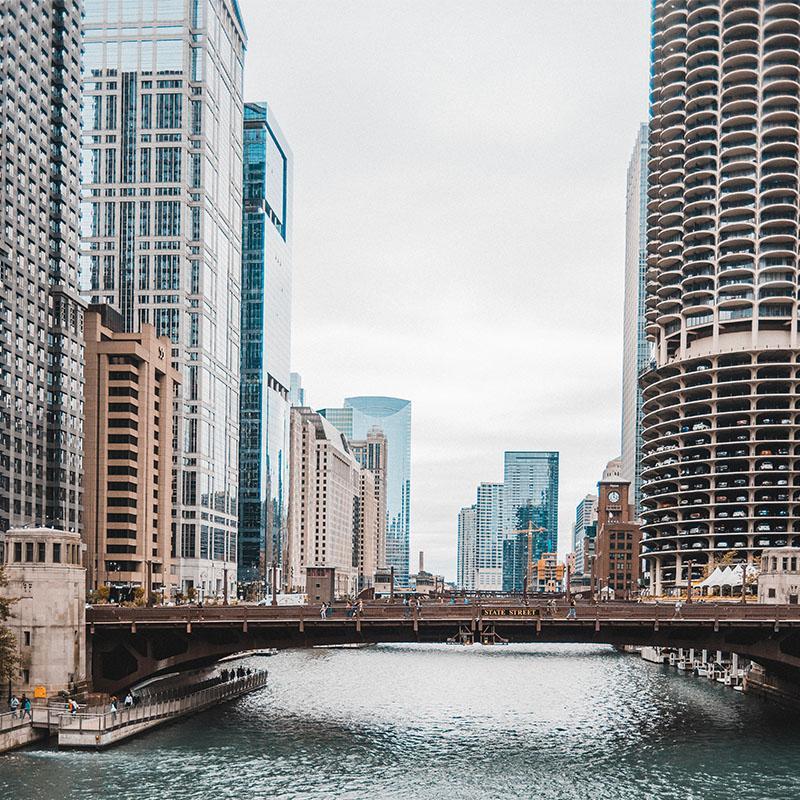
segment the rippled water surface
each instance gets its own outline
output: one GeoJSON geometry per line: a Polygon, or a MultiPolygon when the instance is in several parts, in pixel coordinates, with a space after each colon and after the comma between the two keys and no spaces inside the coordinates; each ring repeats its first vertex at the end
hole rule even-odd
{"type": "Polygon", "coordinates": [[[550,645],[541,647],[386,646],[359,650],[288,651],[265,661],[272,675],[268,689],[100,753],[31,749],[0,756],[0,798],[19,800],[182,798],[296,798],[306,800],[407,798],[411,800],[526,798],[546,800],[703,798],[707,800],[778,800],[800,798],[800,726],[795,712],[603,647],[550,645]]]}

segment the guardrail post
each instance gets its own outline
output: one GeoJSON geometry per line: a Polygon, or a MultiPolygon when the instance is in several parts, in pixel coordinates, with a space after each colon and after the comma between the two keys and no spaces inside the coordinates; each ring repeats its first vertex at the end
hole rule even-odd
{"type": "Polygon", "coordinates": [[[304,607],[300,606],[299,619],[299,631],[300,633],[304,633],[304,615],[303,608],[304,607]]]}
{"type": "Polygon", "coordinates": [[[775,618],[774,627],[774,632],[778,633],[780,628],[779,619],[779,606],[776,606],[775,618]]]}
{"type": "Polygon", "coordinates": [[[659,632],[659,622],[658,611],[659,607],[657,603],[654,607],[654,632],[659,632]]]}

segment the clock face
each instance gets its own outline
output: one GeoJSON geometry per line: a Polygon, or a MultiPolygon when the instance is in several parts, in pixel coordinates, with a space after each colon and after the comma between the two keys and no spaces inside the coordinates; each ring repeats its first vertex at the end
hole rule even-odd
{"type": "Polygon", "coordinates": [[[614,490],[610,492],[609,493],[608,498],[611,502],[615,503],[619,501],[620,499],[620,493],[614,490]]]}

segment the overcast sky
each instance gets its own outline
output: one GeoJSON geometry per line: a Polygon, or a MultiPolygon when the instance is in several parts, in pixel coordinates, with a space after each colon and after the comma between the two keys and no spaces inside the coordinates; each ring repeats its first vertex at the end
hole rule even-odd
{"type": "Polygon", "coordinates": [[[647,111],[649,3],[644,0],[527,0],[523,2],[240,0],[249,38],[245,70],[245,99],[270,103],[295,157],[293,266],[294,273],[292,361],[313,407],[340,405],[345,395],[384,394],[412,400],[412,572],[420,547],[426,552],[426,567],[454,578],[458,510],[474,502],[478,482],[502,480],[503,450],[551,449],[560,451],[559,549],[568,550],[575,505],[599,480],[603,465],[620,450],[622,281],[624,261],[625,175],[637,130],[647,111]]]}

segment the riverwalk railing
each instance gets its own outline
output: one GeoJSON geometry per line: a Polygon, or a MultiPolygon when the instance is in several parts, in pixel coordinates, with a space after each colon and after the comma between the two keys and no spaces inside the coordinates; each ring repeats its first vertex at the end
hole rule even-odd
{"type": "Polygon", "coordinates": [[[21,710],[16,713],[12,711],[0,713],[0,733],[2,733],[31,725],[31,719],[26,716],[23,719],[21,710]]]}
{"type": "Polygon", "coordinates": [[[120,708],[115,712],[110,711],[96,712],[62,713],[59,718],[59,732],[70,732],[98,734],[133,725],[175,717],[190,713],[218,703],[223,700],[238,696],[265,686],[267,682],[267,670],[254,672],[250,675],[216,683],[179,697],[155,699],[126,708],[120,708]]]}

